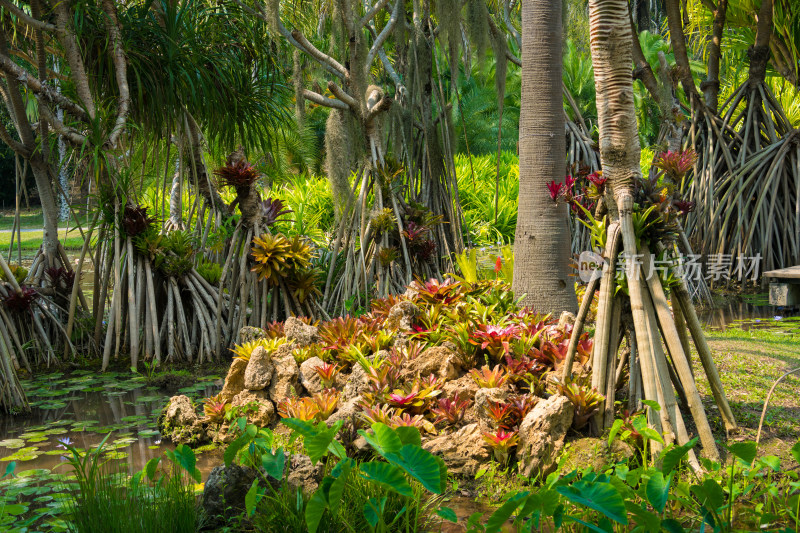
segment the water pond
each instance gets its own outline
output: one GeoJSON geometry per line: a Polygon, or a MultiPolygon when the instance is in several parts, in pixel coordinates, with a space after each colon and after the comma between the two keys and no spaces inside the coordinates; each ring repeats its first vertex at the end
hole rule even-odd
{"type": "MultiPolygon", "coordinates": [[[[66,456],[65,442],[83,450],[93,449],[107,436],[103,456],[108,471],[133,473],[142,469],[148,460],[174,448],[171,444],[162,441],[156,425],[157,417],[170,395],[148,384],[144,377],[112,372],[101,374],[93,371],[79,370],[69,374],[55,373],[40,376],[22,383],[33,408],[31,415],[26,417],[0,416],[0,475],[14,462],[16,477],[0,480],[0,511],[5,508],[5,517],[0,519],[0,530],[4,530],[19,514],[32,522],[26,531],[61,531],[65,526],[58,516],[64,512],[64,496],[74,485],[69,465],[65,464],[66,456]]],[[[222,388],[221,376],[206,376],[197,380],[195,384],[178,392],[197,400],[215,394],[222,388]]],[[[222,462],[220,451],[210,450],[198,454],[197,463],[205,481],[211,469],[222,462]]]]}

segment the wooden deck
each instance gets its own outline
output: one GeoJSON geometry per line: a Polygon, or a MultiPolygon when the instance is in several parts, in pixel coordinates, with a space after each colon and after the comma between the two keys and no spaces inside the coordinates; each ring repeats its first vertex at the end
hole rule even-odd
{"type": "Polygon", "coordinates": [[[796,280],[800,281],[800,265],[795,266],[777,270],[770,271],[763,274],[765,277],[782,279],[791,280],[796,280]]]}

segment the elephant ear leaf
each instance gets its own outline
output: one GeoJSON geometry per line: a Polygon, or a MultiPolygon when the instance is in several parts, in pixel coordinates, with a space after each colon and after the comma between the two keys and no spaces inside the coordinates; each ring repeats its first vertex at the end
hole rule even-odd
{"type": "Polygon", "coordinates": [[[725,446],[728,451],[730,452],[745,464],[749,465],[752,464],[756,457],[757,453],[757,446],[755,442],[749,441],[744,442],[737,442],[725,446]]]}
{"type": "Polygon", "coordinates": [[[668,500],[670,484],[672,479],[671,475],[665,480],[664,476],[662,472],[656,472],[648,479],[646,486],[646,494],[649,502],[658,513],[662,513],[668,500]]]}
{"type": "Polygon", "coordinates": [[[359,469],[362,477],[367,480],[399,494],[405,497],[413,497],[413,490],[408,482],[401,468],[393,464],[386,463],[381,461],[373,461],[361,464],[359,469]]]}
{"type": "Polygon", "coordinates": [[[397,432],[389,427],[381,423],[374,423],[371,427],[373,433],[369,433],[363,430],[359,430],[358,433],[365,438],[372,448],[379,454],[385,457],[387,453],[394,453],[399,451],[404,444],[397,432]]]}
{"type": "Polygon", "coordinates": [[[442,480],[440,466],[434,455],[418,446],[411,444],[407,444],[400,449],[398,453],[388,453],[384,456],[389,462],[396,465],[405,471],[409,475],[421,483],[425,489],[433,493],[440,494],[443,490],[442,480]]]}
{"type": "Polygon", "coordinates": [[[697,443],[699,439],[695,438],[685,444],[680,446],[675,446],[666,451],[663,455],[662,462],[662,473],[668,476],[672,471],[697,443]]]}
{"type": "Polygon", "coordinates": [[[556,491],[573,503],[584,506],[597,511],[620,524],[627,525],[628,521],[623,497],[612,484],[603,482],[592,482],[580,481],[570,485],[556,487],[556,491]]]}

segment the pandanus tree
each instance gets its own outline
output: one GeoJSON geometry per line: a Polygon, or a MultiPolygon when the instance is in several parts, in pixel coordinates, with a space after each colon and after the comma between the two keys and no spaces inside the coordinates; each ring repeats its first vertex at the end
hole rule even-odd
{"type": "MultiPolygon", "coordinates": [[[[688,357],[688,347],[680,339],[688,339],[674,319],[666,298],[664,285],[669,288],[673,307],[679,307],[686,320],[726,428],[733,429],[736,425],[685,284],[677,277],[672,284],[663,284],[660,277],[652,274],[655,252],[673,247],[669,237],[674,232],[665,223],[671,219],[671,208],[652,194],[642,194],[644,187],[639,164],[640,153],[635,112],[633,105],[631,28],[628,2],[624,0],[590,0],[590,41],[596,84],[601,161],[606,179],[607,224],[597,225],[596,237],[604,244],[604,255],[608,264],[601,276],[589,284],[570,341],[563,377],[570,380],[573,358],[588,309],[596,289],[600,290],[592,362],[592,385],[606,397],[605,404],[595,419],[598,427],[609,427],[613,419],[614,399],[617,387],[617,368],[629,367],[629,399],[633,408],[638,408],[641,399],[657,402],[661,408],[646,407],[649,425],[665,435],[665,442],[683,444],[690,440],[686,423],[676,401],[675,389],[681,392],[692,416],[705,453],[712,458],[719,455],[696,385],[688,357]],[[629,329],[630,356],[625,359],[617,357],[625,323],[629,329]],[[621,260],[625,275],[617,280],[616,267],[621,260]]],[[[699,469],[697,459],[691,455],[690,464],[699,469]]]]}
{"type": "MultiPolygon", "coordinates": [[[[0,328],[4,355],[15,366],[20,362],[31,368],[21,344],[31,339],[39,349],[35,353],[36,361],[49,364],[56,360],[55,347],[63,341],[66,353],[76,354],[71,339],[77,300],[85,312],[89,310],[76,275],[57,236],[58,220],[53,162],[50,150],[56,135],[72,145],[84,148],[84,161],[90,162],[94,176],[105,176],[112,161],[97,156],[107,150],[114,150],[124,132],[130,103],[120,27],[115,4],[109,0],[100,1],[95,10],[97,26],[106,38],[111,75],[117,81],[117,90],[108,107],[99,106],[92,96],[91,79],[87,71],[76,34],[76,26],[81,20],[67,3],[35,0],[28,3],[4,1],[0,33],[0,71],[3,77],[3,101],[12,120],[13,131],[0,130],[0,138],[29,163],[34,175],[42,206],[44,224],[43,241],[22,287],[4,261],[0,260],[6,282],[0,291],[12,305],[0,312],[4,325],[0,328]],[[62,87],[58,91],[51,81],[57,78],[62,87]],[[13,308],[17,317],[8,316],[13,308]]],[[[82,256],[87,252],[90,231],[82,256]]]]}
{"type": "Polygon", "coordinates": [[[786,70],[784,59],[785,40],[776,31],[775,13],[783,16],[792,8],[779,1],[763,0],[758,10],[754,44],[747,50],[749,64],[748,77],[722,106],[723,127],[735,132],[720,150],[724,158],[710,159],[717,167],[717,174],[695,172],[690,191],[696,201],[704,200],[704,209],[697,213],[693,229],[707,254],[731,254],[748,257],[762,256],[764,269],[780,268],[800,262],[800,219],[797,215],[800,195],[800,189],[797,185],[800,175],[797,163],[800,158],[800,136],[787,117],[780,103],[765,80],[768,66],[772,64],[782,75],[791,77],[791,72],[786,70]]]}
{"type": "Polygon", "coordinates": [[[327,44],[313,34],[315,29],[281,13],[278,2],[237,2],[244,10],[269,22],[274,35],[279,35],[306,60],[295,62],[298,115],[302,117],[306,103],[329,108],[325,135],[326,169],[334,197],[337,222],[332,244],[333,256],[326,278],[323,308],[334,311],[342,311],[345,300],[362,297],[371,291],[381,296],[402,290],[415,274],[424,277],[441,276],[439,255],[461,250],[460,218],[454,192],[455,177],[441,148],[448,139],[446,105],[435,111],[430,101],[438,94],[441,104],[441,83],[435,86],[431,61],[435,58],[429,5],[414,4],[414,27],[408,27],[405,2],[382,1],[371,4],[336,1],[325,3],[325,14],[314,26],[330,29],[331,39],[327,44]],[[393,63],[386,51],[393,40],[396,52],[393,63]],[[395,64],[415,65],[399,74],[395,64]],[[394,144],[391,156],[389,138],[394,144]]]}

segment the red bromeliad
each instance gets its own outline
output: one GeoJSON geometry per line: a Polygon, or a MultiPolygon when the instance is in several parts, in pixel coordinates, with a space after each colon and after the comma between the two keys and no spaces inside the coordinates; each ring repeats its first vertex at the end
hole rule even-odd
{"type": "Polygon", "coordinates": [[[329,388],[334,384],[336,377],[342,368],[337,364],[322,363],[324,364],[314,367],[314,371],[318,374],[321,379],[323,388],[329,388]]]}
{"type": "Polygon", "coordinates": [[[448,424],[453,425],[461,423],[464,419],[466,411],[470,404],[469,400],[462,400],[458,395],[453,398],[443,398],[439,399],[438,406],[431,409],[431,413],[436,415],[435,423],[439,423],[444,422],[448,424]]]}
{"type": "Polygon", "coordinates": [[[508,354],[511,350],[510,343],[519,339],[523,328],[515,323],[506,327],[486,324],[481,324],[471,331],[469,342],[474,345],[487,352],[496,359],[500,359],[504,355],[508,354]]]}
{"type": "Polygon", "coordinates": [[[519,443],[519,437],[517,432],[510,432],[500,428],[495,433],[483,432],[483,438],[487,445],[492,448],[497,458],[503,462],[507,459],[510,449],[518,445],[519,443]]]}
{"type": "Polygon", "coordinates": [[[608,178],[604,176],[602,170],[597,171],[588,175],[587,178],[599,191],[605,184],[608,178]]]}
{"type": "Polygon", "coordinates": [[[655,167],[664,171],[668,176],[674,180],[678,180],[684,176],[688,171],[692,169],[698,157],[692,149],[683,151],[677,152],[669,151],[665,153],[661,153],[654,164],[655,167]]]}
{"type": "Polygon", "coordinates": [[[557,202],[558,198],[562,193],[563,183],[557,183],[554,181],[552,181],[546,185],[550,194],[551,198],[554,202],[557,202]]]}

